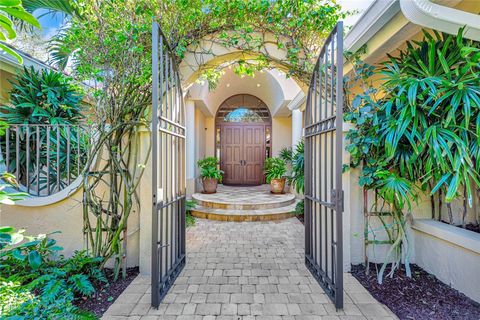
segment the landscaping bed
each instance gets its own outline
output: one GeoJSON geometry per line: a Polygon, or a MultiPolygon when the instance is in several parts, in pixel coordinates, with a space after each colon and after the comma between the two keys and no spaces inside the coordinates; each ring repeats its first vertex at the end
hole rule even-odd
{"type": "Polygon", "coordinates": [[[115,301],[120,295],[136,277],[139,273],[138,267],[136,267],[127,269],[127,275],[125,279],[121,278],[114,282],[113,270],[108,269],[104,271],[108,280],[108,284],[101,283],[95,284],[96,290],[95,294],[91,297],[76,301],[74,304],[82,310],[89,311],[100,318],[115,301]]]}
{"type": "Polygon", "coordinates": [[[476,320],[480,319],[480,304],[472,300],[463,294],[443,283],[434,276],[428,273],[416,265],[412,265],[412,278],[407,277],[403,268],[395,273],[394,278],[385,278],[380,286],[377,281],[377,274],[376,269],[379,270],[381,265],[370,264],[370,275],[365,275],[365,267],[361,265],[352,266],[352,275],[379,301],[384,304],[401,319],[429,320],[434,319],[455,319],[476,320]]]}

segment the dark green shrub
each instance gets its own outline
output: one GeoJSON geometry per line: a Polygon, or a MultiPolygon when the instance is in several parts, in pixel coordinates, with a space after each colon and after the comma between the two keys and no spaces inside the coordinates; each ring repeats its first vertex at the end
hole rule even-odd
{"type": "Polygon", "coordinates": [[[18,74],[12,82],[13,89],[10,92],[10,104],[0,107],[1,118],[9,124],[76,124],[82,119],[81,110],[81,102],[83,97],[79,92],[79,88],[72,85],[71,79],[61,73],[50,70],[35,71],[33,67],[29,68],[25,67],[22,73],[18,74]]]}
{"type": "Polygon", "coordinates": [[[304,143],[302,140],[296,147],[292,157],[292,175],[290,181],[292,185],[298,193],[304,193],[304,143]]]}
{"type": "Polygon", "coordinates": [[[1,318],[42,319],[71,319],[81,317],[92,317],[88,313],[84,313],[74,306],[74,300],[81,297],[91,297],[95,292],[95,284],[107,283],[107,280],[100,268],[101,258],[91,257],[83,251],[75,252],[71,258],[66,258],[58,253],[63,249],[56,245],[56,241],[48,235],[41,235],[34,237],[24,236],[22,230],[18,231],[10,227],[1,227],[0,232],[0,239],[4,240],[0,249],[0,280],[3,284],[0,290],[1,318]]]}

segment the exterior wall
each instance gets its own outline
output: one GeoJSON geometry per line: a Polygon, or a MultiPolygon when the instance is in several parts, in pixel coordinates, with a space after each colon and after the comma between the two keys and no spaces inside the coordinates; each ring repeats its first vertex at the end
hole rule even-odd
{"type": "MultiPolygon", "coordinates": [[[[8,101],[9,99],[9,94],[8,94],[12,87],[12,86],[9,81],[10,80],[14,77],[14,74],[8,71],[4,70],[3,71],[1,66],[0,69],[0,103],[4,103],[8,101]]],[[[3,66],[6,67],[8,66],[3,66]]]]}
{"type": "Polygon", "coordinates": [[[205,156],[215,156],[215,121],[214,117],[206,117],[204,122],[205,126],[205,131],[204,129],[205,137],[205,156]]]}
{"type": "Polygon", "coordinates": [[[195,114],[195,158],[196,156],[195,163],[195,179],[196,177],[195,191],[201,190],[201,184],[200,186],[201,181],[199,179],[200,171],[197,165],[196,166],[197,161],[207,156],[206,149],[206,119],[202,112],[198,109],[196,109],[195,114]]]}
{"type": "MultiPolygon", "coordinates": [[[[83,223],[82,188],[80,187],[68,197],[57,202],[46,205],[31,206],[11,205],[0,205],[0,225],[7,226],[12,226],[18,229],[26,229],[25,234],[33,236],[58,231],[62,232],[53,236],[64,249],[61,253],[69,257],[77,250],[81,250],[87,247],[83,233],[83,223]]],[[[138,193],[140,206],[139,208],[134,207],[129,218],[127,228],[127,263],[128,267],[138,266],[140,257],[144,258],[145,254],[150,254],[151,246],[150,237],[148,241],[148,251],[143,247],[143,253],[139,254],[140,242],[140,216],[151,220],[151,164],[150,159],[147,164],[145,173],[140,184],[138,193]]],[[[144,129],[140,134],[140,160],[148,156],[150,141],[150,133],[144,129]]],[[[98,191],[99,194],[109,194],[103,185],[98,191]]],[[[145,237],[149,237],[150,232],[141,234],[145,237]]],[[[35,199],[26,199],[31,203],[35,199]]],[[[148,229],[152,229],[149,223],[148,229]]]]}
{"type": "Polygon", "coordinates": [[[427,220],[418,220],[413,224],[415,245],[416,258],[415,262],[421,267],[434,275],[443,282],[462,292],[476,301],[480,303],[480,234],[442,223],[437,221],[427,220]]]}
{"type": "MultiPolygon", "coordinates": [[[[18,229],[26,229],[25,234],[35,236],[39,234],[44,234],[58,231],[62,232],[51,236],[65,249],[61,253],[66,256],[70,256],[77,250],[81,250],[86,248],[83,233],[83,220],[82,191],[80,187],[72,196],[61,201],[50,205],[34,207],[12,206],[2,205],[0,209],[0,225],[7,226],[12,226],[18,229]]],[[[138,224],[139,214],[137,210],[131,214],[128,224],[127,257],[127,262],[128,266],[137,266],[139,255],[138,251],[139,241],[139,233],[138,224]]]]}
{"type": "Polygon", "coordinates": [[[281,149],[285,147],[292,147],[292,134],[291,117],[272,117],[272,155],[277,156],[281,149]]]}

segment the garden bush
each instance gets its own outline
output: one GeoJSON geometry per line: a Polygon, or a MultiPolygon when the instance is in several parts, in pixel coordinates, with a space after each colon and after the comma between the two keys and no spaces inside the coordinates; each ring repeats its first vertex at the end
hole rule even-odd
{"type": "Polygon", "coordinates": [[[74,304],[75,299],[92,296],[95,292],[95,285],[107,283],[107,279],[99,267],[101,259],[89,256],[83,251],[77,251],[69,259],[60,254],[62,248],[58,246],[49,233],[33,237],[24,235],[24,230],[17,230],[12,227],[0,227],[0,281],[2,285],[0,289],[0,317],[7,319],[83,319],[94,318],[94,316],[77,308],[74,304]]]}

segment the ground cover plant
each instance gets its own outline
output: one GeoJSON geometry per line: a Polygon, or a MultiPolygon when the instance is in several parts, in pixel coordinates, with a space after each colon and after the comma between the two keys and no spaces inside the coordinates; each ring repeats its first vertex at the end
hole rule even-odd
{"type": "MultiPolygon", "coordinates": [[[[409,265],[410,249],[410,240],[406,231],[406,225],[411,216],[412,206],[422,191],[430,195],[433,209],[432,217],[441,217],[442,202],[446,202],[451,217],[451,202],[457,199],[463,202],[464,211],[460,222],[465,228],[466,206],[472,206],[473,198],[480,186],[479,176],[480,134],[480,110],[479,43],[463,38],[461,29],[458,36],[425,32],[422,41],[407,42],[407,48],[395,56],[390,56],[386,62],[378,68],[365,64],[353,55],[350,59],[354,66],[354,74],[346,83],[347,92],[353,83],[360,84],[362,92],[351,96],[345,118],[356,126],[348,132],[349,143],[346,148],[351,154],[350,167],[361,167],[360,183],[365,189],[374,191],[376,200],[371,211],[380,212],[388,211],[392,221],[381,218],[387,236],[391,244],[386,260],[391,263],[390,273],[391,277],[404,258],[406,275],[411,276],[409,265]],[[373,85],[372,75],[380,72],[383,82],[381,86],[373,85]]],[[[382,282],[387,263],[378,271],[378,281],[382,282]]]]}
{"type": "Polygon", "coordinates": [[[95,319],[93,315],[76,307],[73,302],[79,298],[92,296],[95,292],[94,283],[107,283],[103,272],[98,268],[102,259],[91,257],[83,251],[76,252],[71,258],[66,258],[60,255],[62,248],[57,245],[51,234],[46,234],[35,236],[26,236],[23,230],[17,230],[11,226],[0,227],[0,283],[0,316],[5,319],[72,319],[76,318],[89,319],[95,319]]]}

